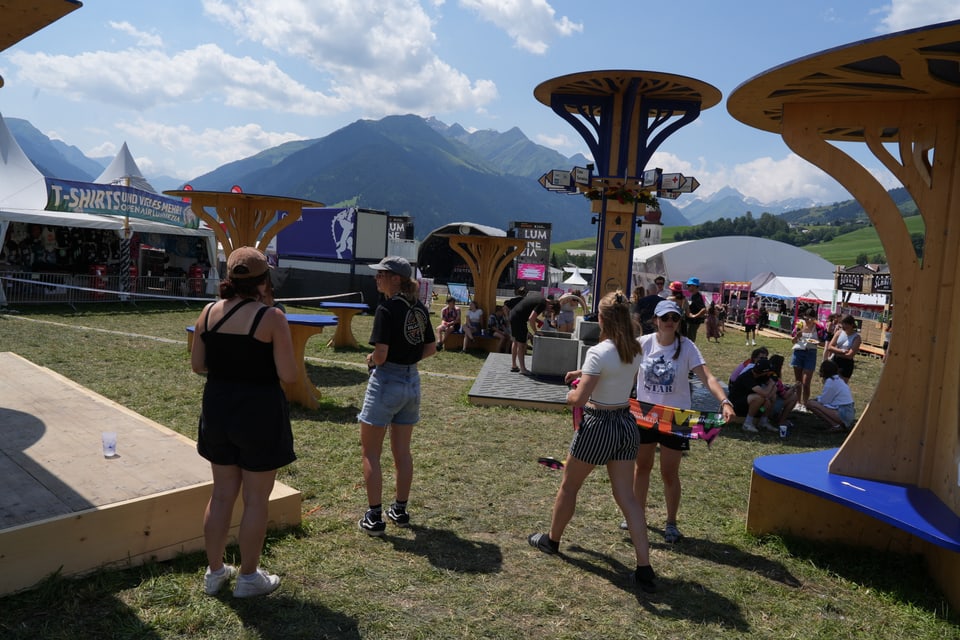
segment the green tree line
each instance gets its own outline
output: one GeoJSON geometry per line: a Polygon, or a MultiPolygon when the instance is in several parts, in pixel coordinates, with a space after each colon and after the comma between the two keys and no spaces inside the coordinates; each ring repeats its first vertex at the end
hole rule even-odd
{"type": "Polygon", "coordinates": [[[857,222],[842,223],[838,221],[828,225],[807,227],[797,225],[793,226],[781,217],[765,212],[757,219],[749,210],[745,215],[734,219],[722,218],[691,227],[675,234],[675,241],[701,239],[725,236],[746,236],[766,238],[799,247],[830,241],[840,235],[854,231],[863,227],[865,223],[857,222]]]}

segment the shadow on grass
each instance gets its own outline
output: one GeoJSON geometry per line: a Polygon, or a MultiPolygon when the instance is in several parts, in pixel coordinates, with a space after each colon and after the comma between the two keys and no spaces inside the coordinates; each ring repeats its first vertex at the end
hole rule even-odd
{"type": "Polygon", "coordinates": [[[678,620],[685,620],[704,625],[715,625],[744,632],[750,629],[736,602],[697,583],[685,580],[674,580],[657,577],[657,592],[651,594],[643,592],[633,584],[632,575],[634,569],[607,555],[574,545],[567,548],[567,552],[559,555],[564,561],[592,574],[607,580],[613,585],[636,596],[637,603],[653,615],[678,620]],[[569,553],[584,554],[585,558],[577,557],[569,553]]]}
{"type": "Polygon", "coordinates": [[[467,540],[448,530],[427,528],[413,524],[410,529],[414,534],[413,539],[386,535],[382,539],[392,544],[397,551],[419,554],[424,557],[436,568],[465,573],[495,573],[501,570],[503,558],[499,547],[490,543],[467,540]]]}
{"type": "Polygon", "coordinates": [[[319,407],[315,409],[304,408],[295,403],[290,403],[291,419],[295,421],[303,421],[326,422],[344,425],[357,423],[357,416],[361,410],[357,407],[352,405],[343,406],[321,399],[319,407]]]}
{"type": "Polygon", "coordinates": [[[19,639],[30,640],[53,636],[72,637],[63,630],[71,630],[78,637],[154,640],[161,637],[156,630],[139,618],[137,609],[130,606],[115,594],[138,588],[148,578],[149,570],[146,566],[124,571],[102,570],[80,578],[64,578],[59,573],[53,574],[28,591],[4,597],[7,604],[16,605],[16,616],[0,615],[0,637],[9,640],[19,639]]]}
{"type": "Polygon", "coordinates": [[[228,604],[242,621],[245,629],[256,631],[258,638],[281,640],[302,639],[357,639],[361,637],[356,620],[319,604],[286,596],[281,593],[265,597],[245,599],[237,599],[230,596],[221,596],[224,602],[228,604]]]}
{"type": "MultiPolygon", "coordinates": [[[[775,581],[792,588],[798,588],[803,585],[782,563],[757,555],[749,553],[738,547],[705,539],[692,538],[684,536],[678,543],[655,542],[651,539],[650,548],[658,548],[695,557],[705,561],[753,572],[767,579],[775,581]]],[[[663,530],[648,526],[648,530],[655,532],[659,536],[663,535],[663,530]]],[[[626,536],[626,541],[630,543],[630,537],[626,536]]]]}
{"type": "Polygon", "coordinates": [[[893,599],[933,613],[937,618],[955,623],[960,623],[960,612],[952,608],[944,594],[937,589],[927,572],[926,564],[922,556],[833,543],[819,542],[786,536],[767,536],[765,540],[780,541],[790,554],[807,562],[821,570],[827,571],[853,583],[886,593],[893,599]]]}
{"type": "MultiPolygon", "coordinates": [[[[324,387],[352,387],[366,382],[370,376],[367,370],[361,367],[348,364],[341,366],[316,365],[306,362],[307,377],[322,391],[324,387]]],[[[358,359],[358,363],[363,361],[358,359]]]]}

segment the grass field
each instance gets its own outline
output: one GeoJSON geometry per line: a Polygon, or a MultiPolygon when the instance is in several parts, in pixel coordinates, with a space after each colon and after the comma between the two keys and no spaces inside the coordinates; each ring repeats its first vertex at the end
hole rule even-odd
{"type": "MultiPolygon", "coordinates": [[[[0,599],[0,637],[5,639],[168,638],[254,639],[325,638],[771,638],[960,638],[956,614],[933,588],[921,561],[914,557],[772,536],[756,538],[745,532],[751,462],[758,455],[838,447],[842,437],[819,430],[809,415],[798,414],[789,439],[770,434],[750,435],[733,426],[709,448],[696,442],[683,463],[684,498],[678,523],[686,538],[673,546],[663,542],[664,507],[661,484],[654,480],[647,512],[659,592],[648,596],[635,591],[627,580],[634,556],[604,474],[596,472],[585,485],[559,557],[549,557],[527,546],[526,535],[546,529],[560,475],[535,463],[540,455],[564,456],[571,437],[570,414],[472,406],[467,394],[484,356],[443,352],[423,363],[423,417],[414,434],[415,472],[411,529],[389,528],[383,540],[358,533],[356,524],[366,505],[361,476],[356,414],[366,385],[365,350],[331,350],[319,336],[307,344],[308,372],[325,396],[318,411],[292,408],[298,460],[281,471],[280,480],[303,491],[303,526],[269,535],[262,564],[284,578],[280,591],[262,600],[242,601],[202,594],[203,555],[195,552],[167,562],[100,572],[77,579],[52,577],[33,590],[0,599]]],[[[141,305],[136,307],[36,308],[0,316],[0,346],[72,379],[194,439],[203,381],[190,372],[184,328],[194,322],[199,308],[141,305]]],[[[701,344],[710,367],[723,379],[749,349],[733,331],[719,344],[701,344]]],[[[858,408],[866,406],[882,370],[878,359],[862,358],[852,381],[858,408]]],[[[353,326],[359,339],[369,334],[372,318],[360,315],[353,326]]],[[[778,338],[760,337],[773,352],[786,352],[790,343],[778,338]]],[[[392,488],[392,468],[387,447],[384,481],[392,488]]]]}

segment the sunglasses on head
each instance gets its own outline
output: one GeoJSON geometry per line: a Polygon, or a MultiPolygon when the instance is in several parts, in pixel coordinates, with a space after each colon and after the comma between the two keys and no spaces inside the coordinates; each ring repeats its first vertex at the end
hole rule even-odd
{"type": "Polygon", "coordinates": [[[679,314],[673,313],[669,313],[664,315],[660,316],[660,320],[672,322],[676,323],[680,321],[681,317],[679,314]]]}

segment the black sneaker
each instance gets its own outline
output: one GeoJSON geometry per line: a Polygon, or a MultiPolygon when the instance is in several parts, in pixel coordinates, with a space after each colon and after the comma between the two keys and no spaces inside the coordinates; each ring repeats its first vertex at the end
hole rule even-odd
{"type": "Polygon", "coordinates": [[[405,508],[394,503],[387,509],[387,516],[397,527],[408,527],[410,522],[410,517],[405,508]]]}
{"type": "Polygon", "coordinates": [[[647,593],[656,593],[655,574],[651,566],[647,565],[642,567],[638,566],[635,571],[632,577],[634,584],[638,586],[641,590],[647,593]]]}
{"type": "Polygon", "coordinates": [[[363,532],[371,536],[383,536],[386,526],[382,519],[382,515],[369,509],[358,523],[359,529],[363,532]]]}

